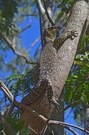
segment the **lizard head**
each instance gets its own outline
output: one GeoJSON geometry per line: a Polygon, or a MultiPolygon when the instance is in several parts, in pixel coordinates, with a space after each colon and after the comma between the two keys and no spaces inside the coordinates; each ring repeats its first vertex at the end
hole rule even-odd
{"type": "Polygon", "coordinates": [[[56,34],[56,33],[60,31],[63,27],[58,26],[56,27],[57,26],[53,26],[48,28],[44,31],[43,36],[44,42],[47,42],[52,41],[53,42],[54,41],[54,37],[56,34]]]}

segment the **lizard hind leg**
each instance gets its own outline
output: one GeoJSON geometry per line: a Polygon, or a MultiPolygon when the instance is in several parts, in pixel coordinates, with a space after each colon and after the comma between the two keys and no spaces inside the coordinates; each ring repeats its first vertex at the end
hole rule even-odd
{"type": "Polygon", "coordinates": [[[60,108],[60,104],[59,104],[57,99],[53,96],[53,92],[52,87],[50,84],[48,84],[47,95],[49,103],[52,103],[55,107],[56,111],[59,111],[60,108]]]}

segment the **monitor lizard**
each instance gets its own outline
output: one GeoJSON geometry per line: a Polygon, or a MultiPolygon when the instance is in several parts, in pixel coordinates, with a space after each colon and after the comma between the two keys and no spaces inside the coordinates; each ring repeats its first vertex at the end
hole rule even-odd
{"type": "Polygon", "coordinates": [[[73,30],[69,31],[66,33],[61,35],[60,37],[54,38],[56,33],[57,32],[64,27],[57,27],[53,26],[55,27],[51,27],[45,30],[43,35],[44,43],[44,47],[38,62],[39,66],[39,79],[37,83],[29,94],[22,99],[22,103],[27,105],[31,105],[32,103],[36,102],[39,97],[40,97],[42,93],[47,92],[48,101],[58,108],[59,110],[59,106],[60,106],[58,102],[55,98],[53,94],[54,90],[53,90],[51,82],[52,78],[52,76],[51,72],[54,71],[55,71],[56,67],[55,63],[57,59],[57,52],[62,45],[65,41],[66,40],[69,38],[73,39],[72,40],[77,36],[77,32],[73,30]]]}

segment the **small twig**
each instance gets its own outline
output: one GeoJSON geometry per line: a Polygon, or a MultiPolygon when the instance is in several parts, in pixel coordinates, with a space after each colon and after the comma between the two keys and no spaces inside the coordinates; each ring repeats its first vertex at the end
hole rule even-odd
{"type": "Polygon", "coordinates": [[[20,30],[14,29],[16,28],[11,28],[12,30],[18,34],[22,33],[23,32],[32,26],[30,25],[29,25],[24,28],[20,30]]]}
{"type": "Polygon", "coordinates": [[[75,135],[78,135],[73,129],[68,127],[69,126],[65,126],[63,127],[70,131],[75,135]]]}
{"type": "Polygon", "coordinates": [[[70,104],[62,110],[55,114],[51,117],[47,120],[49,121],[51,119],[52,119],[56,117],[65,111],[69,108],[81,102],[81,100],[78,100],[70,104]]]}
{"type": "Polygon", "coordinates": [[[32,47],[41,39],[40,37],[38,38],[32,43],[30,47],[27,51],[27,52],[31,51],[32,47]]]}
{"type": "Polygon", "coordinates": [[[11,41],[7,38],[5,34],[1,32],[1,31],[0,29],[0,34],[1,34],[4,40],[9,46],[15,54],[25,59],[26,63],[29,64],[36,64],[36,62],[29,61],[26,57],[27,56],[25,56],[19,52],[16,51],[15,48],[16,45],[11,43],[11,41]]]}
{"type": "Polygon", "coordinates": [[[27,26],[21,30],[20,31],[19,33],[21,33],[25,31],[26,30],[32,26],[30,25],[27,26]]]}
{"type": "Polygon", "coordinates": [[[38,135],[38,131],[37,133],[33,128],[30,127],[32,126],[28,125],[28,128],[36,134],[34,135],[38,135]]]}
{"type": "Polygon", "coordinates": [[[65,128],[70,131],[75,135],[78,135],[73,129],[68,127],[69,126],[62,126],[65,128]]]}
{"type": "Polygon", "coordinates": [[[45,135],[45,133],[48,127],[48,125],[46,125],[42,132],[42,135],[45,135]]]}
{"type": "Polygon", "coordinates": [[[21,15],[22,17],[29,16],[38,16],[38,13],[27,13],[29,14],[21,15]]]}
{"type": "Polygon", "coordinates": [[[49,14],[47,9],[46,2],[45,0],[43,1],[44,3],[45,12],[46,14],[48,19],[52,26],[55,26],[55,24],[52,20],[52,19],[49,14]]]}

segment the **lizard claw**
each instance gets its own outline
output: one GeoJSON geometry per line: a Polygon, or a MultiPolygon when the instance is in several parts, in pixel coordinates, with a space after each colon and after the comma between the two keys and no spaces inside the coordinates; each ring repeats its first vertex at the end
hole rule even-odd
{"type": "Polygon", "coordinates": [[[72,30],[67,32],[68,36],[68,38],[71,38],[72,40],[76,37],[77,37],[78,34],[76,30],[72,30]]]}
{"type": "Polygon", "coordinates": [[[77,37],[78,34],[76,30],[71,30],[71,37],[72,41],[75,37],[77,37]]]}
{"type": "Polygon", "coordinates": [[[60,104],[59,104],[57,99],[53,98],[52,98],[50,102],[55,106],[55,110],[58,112],[60,109],[60,104]]]}

